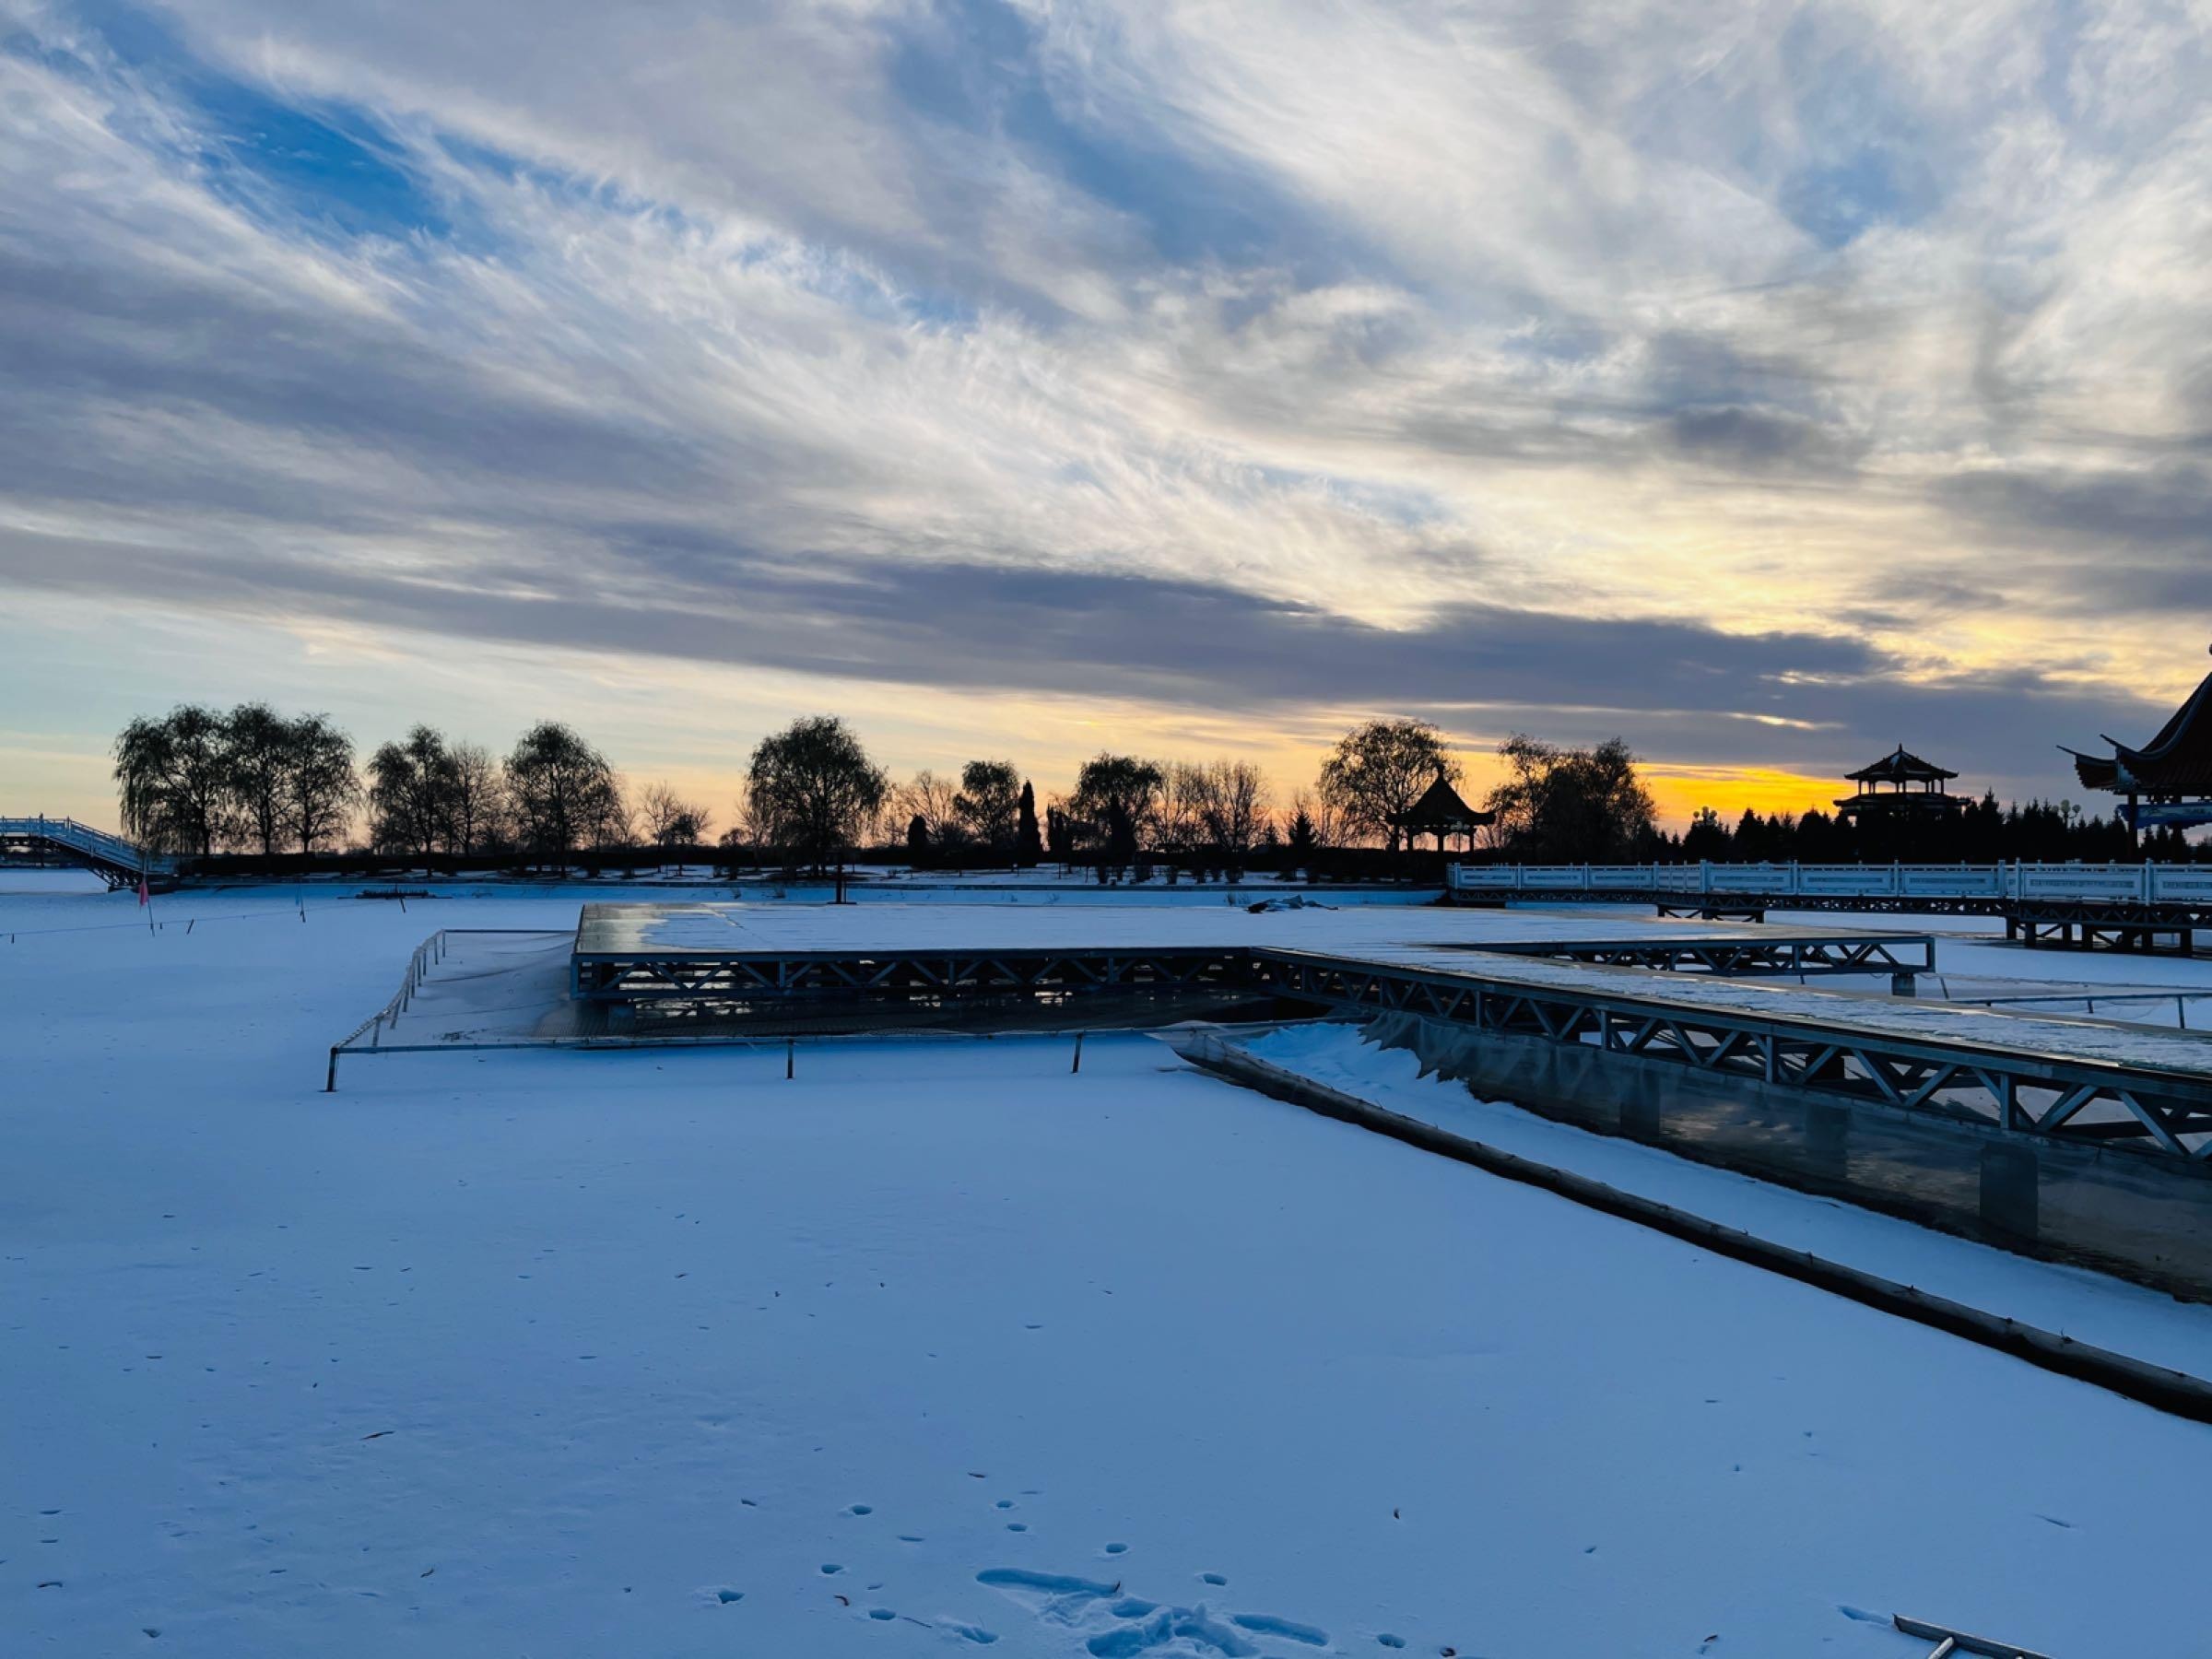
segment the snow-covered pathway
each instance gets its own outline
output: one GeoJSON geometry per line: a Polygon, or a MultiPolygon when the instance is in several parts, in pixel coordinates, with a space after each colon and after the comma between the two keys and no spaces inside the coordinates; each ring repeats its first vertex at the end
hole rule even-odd
{"type": "MultiPolygon", "coordinates": [[[[900,1654],[975,1645],[1019,1654],[1430,1652],[1466,1655],[1917,1654],[1919,1648],[1853,1612],[1917,1611],[2068,1655],[2207,1651],[2191,1577],[2141,1570],[2193,1530],[2212,1484],[2212,1432],[1187,1072],[1150,1041],[1092,1039],[1077,1077],[1062,1042],[821,1047],[785,1083],[780,1053],[451,1054],[380,1062],[321,1096],[320,1049],[387,993],[413,944],[435,925],[558,925],[573,897],[310,912],[240,894],[194,932],[42,934],[0,957],[0,1624],[9,1653],[900,1654]]],[[[0,898],[0,924],[58,925],[59,901],[0,898]]]]}

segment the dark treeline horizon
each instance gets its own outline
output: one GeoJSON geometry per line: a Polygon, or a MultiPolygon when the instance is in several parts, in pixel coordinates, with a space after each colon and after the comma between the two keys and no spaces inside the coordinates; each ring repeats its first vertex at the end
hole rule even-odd
{"type": "MultiPolygon", "coordinates": [[[[1040,801],[1033,782],[1011,759],[976,758],[953,775],[925,770],[895,783],[840,716],[810,715],[760,739],[726,814],[659,781],[634,785],[571,726],[541,721],[500,755],[423,724],[359,758],[351,737],[323,713],[286,716],[251,701],[224,712],[191,703],[127,724],[112,749],[124,830],[152,851],[202,860],[406,860],[422,867],[639,864],[648,852],[661,861],[822,871],[857,858],[945,869],[1062,865],[1142,875],[1151,867],[1232,876],[1252,869],[1408,875],[1437,861],[1403,821],[1433,784],[1459,784],[1465,771],[1435,726],[1414,719],[1373,719],[1348,730],[1324,759],[1313,782],[1279,800],[1266,774],[1250,760],[1165,760],[1104,751],[1081,765],[1072,788],[1040,801]]],[[[2136,839],[2123,822],[2061,802],[1999,805],[1992,794],[1933,822],[1857,824],[1818,810],[1724,819],[1703,808],[1678,835],[1661,830],[1636,758],[1619,739],[1576,749],[1516,734],[1499,746],[1507,771],[1478,805],[1490,820],[1458,856],[1484,862],[1641,863],[1697,860],[1809,863],[2187,860],[2212,854],[2169,830],[2136,839]]]]}

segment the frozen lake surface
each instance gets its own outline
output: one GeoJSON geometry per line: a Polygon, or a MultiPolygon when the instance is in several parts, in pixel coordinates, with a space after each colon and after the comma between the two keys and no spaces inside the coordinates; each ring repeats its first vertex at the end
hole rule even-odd
{"type": "MultiPolygon", "coordinates": [[[[780,1052],[452,1053],[362,1065],[336,1098],[321,1095],[323,1048],[389,994],[413,946],[437,926],[572,928],[582,890],[380,904],[283,889],[170,897],[149,935],[130,902],[0,872],[0,1126],[9,1150],[0,1192],[0,1625],[9,1653],[441,1654],[1286,1654],[1455,1651],[1464,1655],[1924,1654],[1885,1623],[1900,1608],[2065,1655],[2202,1651],[2202,1601],[2188,1575],[2144,1572],[2205,1511],[2212,1431],[1192,1073],[1147,1039],[1092,1039],[1077,1077],[1059,1041],[830,1045],[805,1049],[788,1083],[780,1052]]],[[[1948,937],[1974,971],[2078,976],[2085,965],[1948,937]]],[[[2072,1275],[2085,1319],[2153,1317],[2142,1292],[2072,1275]]],[[[1884,1220],[1886,1251],[2006,1259],[1884,1220]]],[[[2171,1353],[2199,1351],[2201,1310],[2158,1303],[2171,1353]]],[[[2201,984],[2205,965],[2133,962],[2126,977],[2201,984]]],[[[1349,1081],[1430,1088],[1312,1048],[1349,1081]]]]}

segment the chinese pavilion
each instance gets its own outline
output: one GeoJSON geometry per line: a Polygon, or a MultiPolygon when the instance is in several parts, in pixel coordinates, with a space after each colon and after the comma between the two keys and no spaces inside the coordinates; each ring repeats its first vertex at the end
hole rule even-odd
{"type": "Polygon", "coordinates": [[[1901,747],[1868,767],[1846,775],[1848,781],[1861,785],[1856,794],[1835,801],[1839,818],[1865,825],[1883,820],[1893,823],[1943,821],[1965,806],[1964,799],[1947,794],[1947,784],[1959,774],[1922,759],[1901,747]]]}
{"type": "Polygon", "coordinates": [[[2136,830],[2162,827],[2185,828],[2212,823],[2212,675],[2208,675],[2147,745],[2135,748],[2104,735],[2113,752],[2109,758],[2068,749],[2083,787],[2125,796],[2121,816],[2136,830]]]}
{"type": "Polygon", "coordinates": [[[1444,851],[1448,835],[1464,835],[1467,850],[1473,851],[1475,830],[1495,822],[1495,814],[1468,806],[1440,770],[1433,782],[1410,808],[1391,818],[1392,825],[1406,834],[1407,849],[1415,847],[1417,835],[1435,834],[1439,853],[1444,851]]]}

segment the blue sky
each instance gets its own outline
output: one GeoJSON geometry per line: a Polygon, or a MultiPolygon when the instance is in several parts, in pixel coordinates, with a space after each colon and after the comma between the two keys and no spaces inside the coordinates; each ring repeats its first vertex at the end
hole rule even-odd
{"type": "Polygon", "coordinates": [[[185,699],[257,696],[332,712],[368,742],[425,717],[497,746],[544,712],[577,721],[633,772],[718,789],[764,729],[817,708],[844,711],[898,771],[1011,753],[1049,790],[1100,746],[1260,755],[1289,790],[1335,730],[1374,712],[1435,718],[1475,761],[1512,730],[1577,741],[1625,735],[1662,777],[1666,804],[1805,806],[1837,774],[1903,741],[2010,796],[2067,789],[2055,742],[2146,735],[2198,677],[2212,629],[2212,23],[2190,6],[1092,5],[1049,0],[601,6],[452,0],[434,8],[236,0],[151,6],[0,2],[0,806],[112,815],[101,751],[129,713],[185,699]]]}

